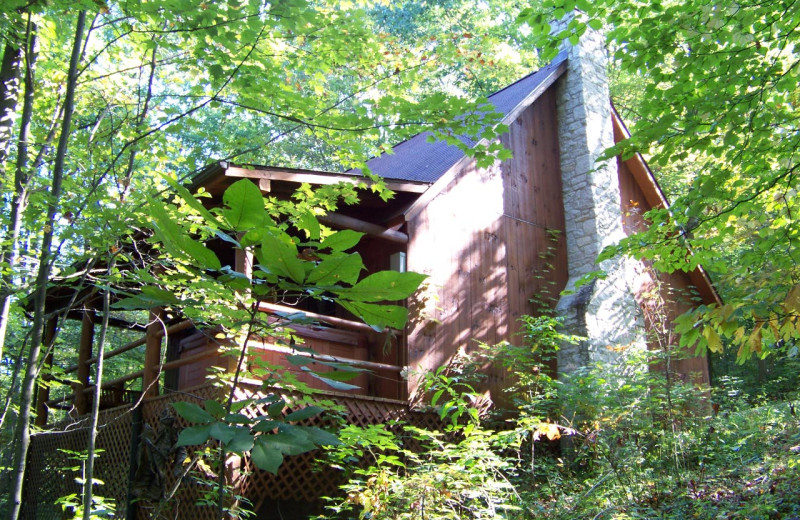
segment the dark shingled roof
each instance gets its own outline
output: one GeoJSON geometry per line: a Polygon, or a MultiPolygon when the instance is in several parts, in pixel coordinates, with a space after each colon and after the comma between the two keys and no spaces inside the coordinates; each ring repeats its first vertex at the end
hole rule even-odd
{"type": "MultiPolygon", "coordinates": [[[[429,132],[423,132],[393,147],[394,155],[383,154],[366,162],[372,172],[387,179],[434,183],[465,155],[461,150],[440,140],[428,142],[429,132]]],[[[488,99],[497,112],[508,115],[538,87],[566,60],[566,53],[562,53],[546,66],[491,95],[488,99]]],[[[477,142],[467,137],[460,137],[461,141],[470,146],[474,146],[477,142]]],[[[360,173],[356,170],[347,173],[360,173]]]]}

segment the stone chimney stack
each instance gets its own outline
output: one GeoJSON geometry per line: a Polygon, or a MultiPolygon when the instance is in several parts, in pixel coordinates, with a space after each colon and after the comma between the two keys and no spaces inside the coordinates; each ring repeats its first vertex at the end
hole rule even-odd
{"type": "MultiPolygon", "coordinates": [[[[588,27],[576,46],[564,41],[562,51],[568,52],[567,71],[557,86],[557,110],[561,163],[563,199],[565,203],[566,234],[569,276],[567,291],[573,292],[561,297],[556,312],[564,318],[566,332],[587,338],[578,345],[564,345],[558,354],[559,372],[568,372],[595,362],[614,362],[620,358],[619,350],[610,346],[645,345],[644,322],[631,287],[636,275],[636,261],[619,257],[596,265],[595,259],[603,249],[624,237],[618,176],[616,160],[598,161],[601,152],[614,144],[611,109],[607,75],[607,60],[604,36],[588,27]],[[576,289],[574,284],[584,275],[597,270],[605,271],[606,277],[576,289]]],[[[573,17],[579,17],[582,13],[571,13],[564,19],[553,24],[553,35],[561,32],[573,17]]]]}

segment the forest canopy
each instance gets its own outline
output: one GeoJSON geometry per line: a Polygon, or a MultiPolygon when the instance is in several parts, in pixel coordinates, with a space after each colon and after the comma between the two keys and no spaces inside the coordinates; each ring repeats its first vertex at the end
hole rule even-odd
{"type": "MultiPolygon", "coordinates": [[[[549,61],[564,39],[574,41],[587,30],[602,30],[607,37],[614,102],[629,123],[633,135],[606,155],[643,153],[672,199],[672,207],[648,212],[649,228],[600,255],[631,254],[667,272],[705,267],[722,294],[724,305],[703,306],[676,321],[682,345],[715,352],[732,349],[740,362],[773,354],[797,357],[800,332],[800,270],[797,183],[800,142],[797,107],[800,102],[800,11],[794,1],[546,0],[536,4],[502,0],[475,3],[466,0],[389,2],[284,0],[272,3],[257,0],[47,1],[5,0],[0,8],[2,63],[0,70],[0,276],[0,354],[4,395],[1,434],[14,447],[3,451],[6,465],[14,467],[13,501],[18,506],[36,382],[46,357],[54,353],[57,366],[73,362],[51,344],[44,347],[47,286],[57,276],[82,276],[80,266],[102,266],[110,276],[123,243],[152,223],[147,206],[215,160],[336,171],[365,167],[365,161],[425,129],[456,144],[455,135],[491,138],[504,130],[485,108],[483,96],[549,61]],[[579,10],[564,32],[552,35],[550,21],[579,10]]],[[[464,149],[486,165],[506,153],[492,146],[464,149]]],[[[304,193],[297,206],[321,204],[349,194],[304,193]]],[[[82,281],[107,288],[107,279],[85,277],[82,281]]]]}

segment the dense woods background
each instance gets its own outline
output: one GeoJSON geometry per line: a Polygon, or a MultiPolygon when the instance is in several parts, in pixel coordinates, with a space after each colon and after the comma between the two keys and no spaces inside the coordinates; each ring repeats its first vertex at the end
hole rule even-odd
{"type": "MultiPolygon", "coordinates": [[[[652,227],[605,254],[631,254],[666,272],[704,265],[722,295],[725,305],[702,308],[677,320],[681,346],[711,352],[715,391],[715,424],[690,415],[631,419],[637,409],[654,410],[663,405],[646,373],[597,413],[597,426],[584,431],[587,449],[565,469],[554,459],[535,465],[533,441],[472,434],[483,427],[473,425],[465,438],[479,445],[445,445],[449,458],[408,461],[405,474],[392,465],[374,470],[413,496],[397,510],[409,510],[425,478],[456,460],[496,480],[471,483],[515,505],[502,508],[491,499],[478,499],[450,517],[467,516],[480,503],[497,515],[529,514],[538,507],[573,517],[643,517],[647,507],[684,514],[688,498],[700,499],[699,517],[724,514],[769,518],[798,516],[797,493],[797,424],[792,399],[797,400],[800,296],[797,201],[800,10],[794,1],[545,1],[535,4],[507,0],[426,2],[242,1],[161,0],[134,2],[5,0],[0,8],[0,169],[2,309],[0,313],[0,458],[7,474],[4,506],[15,516],[32,418],[32,399],[46,359],[53,395],[69,387],[58,371],[75,362],[78,330],[65,320],[57,337],[43,344],[47,318],[44,293],[51,280],[68,277],[102,288],[115,276],[116,254],[135,233],[152,225],[146,204],[169,188],[163,176],[185,181],[213,160],[340,171],[357,166],[405,137],[430,129],[442,136],[493,131],[485,118],[458,118],[463,113],[480,113],[481,97],[549,61],[560,41],[596,29],[607,32],[613,98],[634,135],[608,154],[643,152],[672,200],[672,208],[647,214],[652,227]],[[525,446],[529,475],[492,446],[525,446]],[[576,8],[583,12],[563,34],[550,35],[549,22],[576,8]],[[738,467],[746,481],[754,463],[767,480],[739,486],[724,479],[738,467]],[[775,440],[781,451],[764,455],[751,442],[775,440]],[[669,442],[643,438],[655,421],[669,442]],[[746,514],[725,503],[752,504],[756,509],[746,514]],[[584,500],[595,492],[603,497],[594,510],[584,500]],[[644,469],[625,477],[624,465],[638,465],[644,469]],[[705,471],[716,463],[720,472],[712,480],[705,471]],[[765,483],[764,493],[747,495],[765,483]]],[[[539,379],[527,388],[528,434],[553,439],[567,430],[540,426],[559,418],[540,404],[549,397],[539,379]]],[[[622,367],[617,379],[589,373],[563,392],[577,401],[629,375],[622,367]]],[[[132,358],[119,357],[107,368],[106,378],[130,371],[132,358]]],[[[367,504],[370,489],[354,485],[363,506],[391,518],[392,510],[367,504]]],[[[467,383],[450,383],[456,410],[467,383]]],[[[532,344],[541,344],[546,327],[532,334],[532,344]]],[[[130,313],[131,319],[146,322],[147,315],[130,313]]],[[[107,344],[127,341],[110,335],[107,344]]]]}

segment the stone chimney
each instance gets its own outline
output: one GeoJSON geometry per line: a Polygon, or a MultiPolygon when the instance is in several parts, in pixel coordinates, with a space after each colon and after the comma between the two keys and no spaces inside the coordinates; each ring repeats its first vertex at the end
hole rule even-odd
{"type": "MultiPolygon", "coordinates": [[[[565,203],[566,235],[569,277],[567,288],[570,293],[562,296],[557,306],[557,313],[564,318],[566,332],[587,338],[578,345],[564,345],[558,353],[558,372],[569,372],[595,362],[619,361],[621,349],[612,347],[645,345],[644,321],[631,286],[636,277],[637,262],[626,258],[617,258],[595,265],[596,258],[603,249],[624,237],[617,166],[617,160],[597,161],[602,152],[614,144],[611,110],[607,76],[607,60],[604,36],[588,27],[576,46],[565,40],[561,48],[568,53],[567,70],[557,86],[557,110],[561,163],[563,199],[565,203]],[[576,289],[574,284],[585,275],[596,270],[603,270],[607,276],[576,289]]],[[[553,25],[553,35],[564,29],[572,18],[582,14],[574,13],[553,25]]]]}

